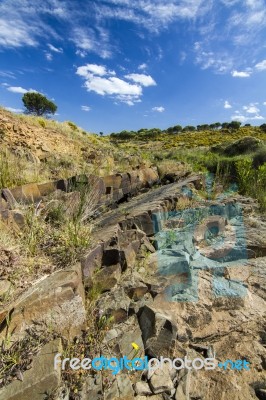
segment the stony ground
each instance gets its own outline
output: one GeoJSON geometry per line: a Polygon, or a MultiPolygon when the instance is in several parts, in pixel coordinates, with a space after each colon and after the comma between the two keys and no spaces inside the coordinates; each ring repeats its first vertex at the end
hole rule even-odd
{"type": "MultiPolygon", "coordinates": [[[[65,241],[67,231],[53,230],[54,236],[47,236],[49,218],[54,217],[53,223],[59,223],[58,208],[48,209],[62,201],[64,206],[60,212],[73,218],[79,208],[82,191],[75,186],[69,191],[69,182],[90,186],[88,175],[74,177],[69,180],[59,180],[43,185],[33,184],[1,192],[0,210],[2,227],[15,228],[16,238],[20,238],[27,222],[27,209],[33,206],[35,222],[46,221],[37,228],[43,259],[31,258],[35,268],[26,270],[17,252],[8,250],[10,243],[1,243],[0,293],[2,304],[0,311],[0,400],[88,400],[189,400],[253,400],[266,398],[266,338],[265,334],[266,288],[266,219],[255,200],[224,188],[216,184],[214,189],[205,175],[192,173],[184,164],[176,162],[174,170],[158,174],[158,168],[143,165],[123,173],[97,178],[97,207],[90,209],[87,218],[91,221],[90,240],[81,248],[79,257],[70,262],[70,255],[56,263],[57,258],[50,258],[47,249],[54,249],[52,239],[63,233],[61,240],[65,241]],[[60,367],[54,368],[54,357],[57,352],[67,357],[133,357],[195,359],[215,358],[217,366],[214,370],[179,369],[169,368],[167,364],[159,371],[122,370],[115,376],[109,371],[62,371],[60,367]],[[225,360],[247,360],[250,370],[226,367],[225,360]],[[9,297],[11,276],[17,284],[14,297],[9,297]]],[[[21,142],[21,135],[31,147],[27,149],[39,159],[31,162],[40,162],[45,151],[27,120],[17,128],[8,116],[1,117],[5,132],[1,140],[6,146],[10,137],[21,142]]],[[[56,139],[59,132],[55,129],[55,137],[51,141],[50,153],[56,152],[56,139]]],[[[74,235],[78,246],[85,237],[74,235]]],[[[79,146],[75,135],[69,143],[79,146]]],[[[38,122],[41,130],[46,129],[38,122]]]]}

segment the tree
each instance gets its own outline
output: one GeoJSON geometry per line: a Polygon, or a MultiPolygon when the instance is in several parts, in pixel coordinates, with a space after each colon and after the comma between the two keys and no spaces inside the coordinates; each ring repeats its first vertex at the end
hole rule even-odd
{"type": "Polygon", "coordinates": [[[261,125],[260,124],[260,129],[265,132],[266,132],[266,124],[265,123],[261,125]]]}
{"type": "Polygon", "coordinates": [[[185,132],[191,132],[189,131],[193,132],[197,129],[193,126],[187,125],[189,126],[185,126],[182,131],[185,132]]]}
{"type": "Polygon", "coordinates": [[[57,111],[57,106],[51,101],[41,94],[36,92],[28,92],[23,95],[22,100],[25,107],[26,108],[25,113],[28,114],[32,114],[38,116],[48,116],[49,114],[53,114],[57,111]]]}
{"type": "Polygon", "coordinates": [[[238,130],[240,128],[241,124],[241,122],[237,121],[233,121],[229,124],[229,128],[234,130],[238,130]]]}
{"type": "Polygon", "coordinates": [[[181,125],[177,125],[173,127],[173,133],[183,132],[182,131],[182,126],[181,125]]]}
{"type": "Polygon", "coordinates": [[[221,124],[223,130],[224,129],[228,129],[230,124],[227,122],[225,122],[221,124]]]}

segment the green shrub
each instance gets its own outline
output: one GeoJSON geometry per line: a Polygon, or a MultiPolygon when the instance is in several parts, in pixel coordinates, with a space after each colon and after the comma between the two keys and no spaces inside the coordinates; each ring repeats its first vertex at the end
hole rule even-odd
{"type": "Polygon", "coordinates": [[[44,119],[40,118],[38,120],[39,125],[44,128],[46,127],[46,121],[45,123],[44,119]]]}
{"type": "Polygon", "coordinates": [[[266,147],[263,147],[257,151],[253,157],[253,166],[256,170],[257,169],[265,163],[266,163],[266,147]]]}
{"type": "Polygon", "coordinates": [[[70,121],[67,121],[67,123],[71,129],[75,131],[79,129],[78,128],[77,125],[70,121]]]}
{"type": "Polygon", "coordinates": [[[240,139],[233,143],[232,143],[226,147],[223,151],[224,155],[231,156],[235,156],[250,153],[257,150],[262,146],[262,142],[258,139],[250,136],[246,136],[246,137],[240,139]]]}

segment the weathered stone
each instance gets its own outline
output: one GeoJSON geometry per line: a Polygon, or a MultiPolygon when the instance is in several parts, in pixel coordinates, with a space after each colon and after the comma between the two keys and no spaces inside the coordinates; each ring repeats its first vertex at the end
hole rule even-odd
{"type": "Polygon", "coordinates": [[[5,188],[6,189],[2,189],[2,196],[7,203],[9,208],[12,209],[14,209],[18,207],[18,206],[17,202],[12,193],[9,189],[5,188]]]}
{"type": "Polygon", "coordinates": [[[110,293],[104,293],[99,299],[97,303],[97,307],[101,310],[101,312],[105,315],[113,316],[115,322],[121,322],[125,321],[128,317],[128,312],[130,303],[130,299],[126,294],[123,288],[118,288],[114,287],[110,293]]]}
{"type": "Polygon", "coordinates": [[[11,210],[5,209],[7,210],[0,210],[0,220],[2,220],[5,224],[14,228],[14,230],[23,228],[25,224],[25,220],[24,216],[22,212],[17,210],[11,210]]]}
{"type": "Polygon", "coordinates": [[[38,185],[35,183],[31,183],[33,184],[28,184],[18,187],[11,189],[10,190],[10,191],[15,199],[18,203],[27,204],[35,203],[40,201],[41,199],[41,194],[39,190],[38,185]]]}
{"type": "Polygon", "coordinates": [[[102,379],[100,374],[97,374],[97,376],[88,376],[85,381],[82,388],[82,391],[79,393],[81,400],[87,400],[90,398],[94,400],[103,400],[102,385],[102,379]]]}
{"type": "Polygon", "coordinates": [[[135,264],[136,258],[136,252],[132,244],[128,244],[123,247],[122,254],[123,255],[122,260],[122,266],[124,270],[128,268],[133,268],[135,264]]]}
{"type": "Polygon", "coordinates": [[[93,273],[96,269],[100,269],[102,265],[103,253],[103,244],[99,244],[94,248],[85,256],[83,258],[81,261],[83,276],[84,281],[85,285],[89,285],[92,281],[91,280],[93,273]]]}
{"type": "Polygon", "coordinates": [[[139,179],[142,187],[151,187],[151,186],[159,181],[159,177],[158,173],[157,168],[143,168],[139,169],[139,179]]]}
{"type": "Polygon", "coordinates": [[[86,316],[84,288],[82,282],[81,269],[80,264],[70,269],[63,270],[56,272],[36,283],[15,302],[9,306],[9,321],[8,325],[0,334],[0,339],[5,337],[6,330],[13,332],[12,339],[23,337],[27,328],[34,325],[37,323],[39,327],[51,327],[55,331],[70,339],[79,334],[85,327],[86,316]]]}
{"type": "Polygon", "coordinates": [[[129,174],[125,173],[126,174],[121,174],[121,188],[124,195],[131,193],[131,183],[129,174]]]}
{"type": "Polygon", "coordinates": [[[148,288],[145,284],[134,287],[130,287],[126,289],[128,295],[131,299],[135,301],[139,300],[148,292],[148,288]]]}
{"type": "Polygon", "coordinates": [[[139,318],[139,322],[142,333],[143,340],[146,351],[150,356],[154,357],[167,356],[172,347],[177,335],[177,328],[171,318],[161,313],[151,306],[145,306],[142,311],[139,318]]]}
{"type": "Polygon", "coordinates": [[[123,374],[116,376],[120,397],[121,399],[125,399],[129,400],[134,398],[134,393],[131,382],[128,376],[128,375],[123,374]]]}
{"type": "Polygon", "coordinates": [[[0,211],[4,210],[8,208],[8,204],[6,200],[5,199],[0,197],[0,211]]]}
{"type": "Polygon", "coordinates": [[[104,343],[107,343],[117,338],[121,333],[121,331],[116,329],[110,329],[106,334],[103,340],[104,343]]]}
{"type": "Polygon", "coordinates": [[[145,396],[153,394],[150,388],[149,384],[143,381],[140,381],[135,384],[135,393],[138,395],[145,396]]]}
{"type": "Polygon", "coordinates": [[[102,268],[97,274],[96,273],[92,279],[93,283],[98,285],[100,291],[105,291],[109,290],[117,284],[120,279],[121,275],[121,268],[120,264],[116,264],[111,266],[102,268]]]}
{"type": "Polygon", "coordinates": [[[119,341],[119,348],[121,356],[126,356],[130,359],[137,357],[143,357],[144,353],[144,347],[142,339],[142,333],[137,322],[137,318],[133,315],[127,322],[127,329],[125,329],[121,338],[119,341]],[[134,343],[138,345],[139,349],[135,350],[132,345],[132,343],[134,343]]]}
{"type": "Polygon", "coordinates": [[[7,386],[0,390],[0,400],[27,400],[31,399],[38,400],[45,400],[49,394],[51,394],[60,386],[61,380],[61,374],[60,365],[57,366],[57,369],[54,369],[54,358],[57,353],[62,353],[61,340],[57,339],[51,342],[50,342],[43,347],[38,355],[34,357],[31,369],[28,370],[23,373],[23,381],[14,381],[7,386]]]}
{"type": "Polygon", "coordinates": [[[122,400],[120,399],[129,400],[134,400],[134,394],[130,379],[127,375],[123,374],[119,375],[117,375],[113,381],[111,387],[106,390],[105,395],[105,400],[122,400]]]}
{"type": "Polygon", "coordinates": [[[40,192],[41,196],[46,196],[52,193],[57,189],[56,186],[56,181],[52,181],[54,182],[50,182],[39,184],[38,183],[38,188],[40,192]]]}
{"type": "Polygon", "coordinates": [[[11,282],[7,280],[0,280],[0,297],[5,295],[10,291],[11,287],[11,282]]]}
{"type": "Polygon", "coordinates": [[[133,216],[133,220],[135,225],[144,232],[145,232],[146,235],[150,236],[154,234],[154,224],[148,212],[144,212],[140,214],[138,214],[133,216]]]}
{"type": "Polygon", "coordinates": [[[171,392],[174,388],[174,386],[170,376],[170,372],[169,367],[167,363],[165,363],[162,367],[155,370],[150,379],[150,386],[154,394],[157,394],[165,392],[167,394],[171,394],[171,392]]]}
{"type": "Polygon", "coordinates": [[[105,184],[106,188],[111,187],[114,189],[119,189],[121,187],[122,177],[120,174],[115,174],[117,175],[111,175],[105,176],[102,178],[105,184]]]}

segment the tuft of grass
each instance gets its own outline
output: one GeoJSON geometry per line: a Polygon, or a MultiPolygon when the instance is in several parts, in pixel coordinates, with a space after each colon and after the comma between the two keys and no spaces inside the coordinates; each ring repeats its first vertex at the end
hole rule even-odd
{"type": "Polygon", "coordinates": [[[74,131],[78,130],[78,129],[77,125],[70,121],[67,121],[67,123],[72,130],[74,131]]]}

